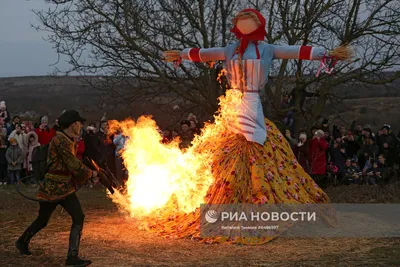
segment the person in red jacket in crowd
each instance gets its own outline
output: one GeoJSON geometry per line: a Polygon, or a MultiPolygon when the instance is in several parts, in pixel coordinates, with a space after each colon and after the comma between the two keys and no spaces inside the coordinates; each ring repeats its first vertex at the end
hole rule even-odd
{"type": "Polygon", "coordinates": [[[318,130],[313,133],[313,137],[310,141],[309,148],[309,154],[310,172],[318,184],[321,188],[326,187],[326,177],[325,177],[327,170],[327,166],[326,151],[329,145],[327,141],[325,140],[324,135],[324,131],[318,130]]]}
{"type": "Polygon", "coordinates": [[[45,145],[49,144],[52,139],[56,134],[56,131],[54,127],[53,128],[49,128],[48,123],[48,117],[46,116],[42,116],[44,117],[41,117],[39,126],[35,129],[35,131],[38,136],[39,142],[41,145],[45,145]]]}
{"type": "Polygon", "coordinates": [[[297,144],[293,146],[293,151],[297,160],[299,163],[308,174],[310,174],[309,154],[309,140],[307,140],[307,136],[306,132],[302,131],[299,134],[299,136],[297,144]]]}
{"type": "Polygon", "coordinates": [[[78,159],[83,160],[83,156],[85,152],[85,145],[83,137],[83,131],[80,136],[76,139],[77,144],[76,153],[77,158],[80,158],[78,159]]]}

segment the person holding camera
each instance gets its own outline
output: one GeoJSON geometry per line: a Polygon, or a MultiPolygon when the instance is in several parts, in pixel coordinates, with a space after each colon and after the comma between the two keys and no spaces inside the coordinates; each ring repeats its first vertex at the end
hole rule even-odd
{"type": "Polygon", "coordinates": [[[44,117],[41,117],[39,125],[36,127],[35,131],[38,136],[38,140],[41,145],[45,145],[49,144],[52,139],[56,134],[56,130],[54,128],[50,128],[48,125],[48,117],[46,116],[42,116],[44,117]]]}
{"type": "Polygon", "coordinates": [[[310,173],[309,158],[309,143],[307,139],[307,133],[303,131],[299,133],[299,136],[297,144],[293,147],[293,151],[295,155],[297,160],[299,163],[307,173],[310,173]]]}

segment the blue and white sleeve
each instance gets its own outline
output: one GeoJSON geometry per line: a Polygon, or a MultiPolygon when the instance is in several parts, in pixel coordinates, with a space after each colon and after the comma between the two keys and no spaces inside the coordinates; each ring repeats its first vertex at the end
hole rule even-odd
{"type": "Polygon", "coordinates": [[[313,60],[321,60],[324,55],[328,56],[328,52],[324,48],[308,46],[292,46],[286,45],[288,46],[273,45],[273,58],[276,59],[290,59],[313,60]]]}
{"type": "Polygon", "coordinates": [[[217,47],[215,48],[186,48],[180,52],[180,57],[181,55],[182,59],[188,60],[196,62],[204,62],[220,60],[225,60],[225,48],[223,47],[217,47]]]}

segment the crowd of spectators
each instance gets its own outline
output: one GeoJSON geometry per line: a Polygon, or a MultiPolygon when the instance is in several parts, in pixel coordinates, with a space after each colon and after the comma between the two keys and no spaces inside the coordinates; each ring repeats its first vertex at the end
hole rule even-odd
{"type": "Polygon", "coordinates": [[[38,146],[48,144],[56,133],[57,123],[56,121],[53,127],[49,127],[48,116],[42,116],[39,121],[34,124],[30,121],[21,121],[20,116],[11,116],[7,109],[5,101],[1,101],[0,104],[0,185],[12,184],[18,182],[21,177],[28,176],[32,171],[32,166],[31,161],[34,148],[38,146]]]}
{"type": "MultiPolygon", "coordinates": [[[[392,177],[397,177],[397,172],[400,161],[400,136],[396,136],[390,126],[386,124],[381,127],[377,133],[373,133],[370,125],[362,125],[353,120],[350,130],[336,122],[331,125],[325,118],[320,125],[312,128],[311,132],[301,131],[295,138],[290,129],[286,129],[285,136],[292,147],[295,157],[304,169],[308,173],[324,188],[333,176],[336,184],[363,184],[376,185],[389,182],[392,177]]],[[[35,147],[48,144],[56,133],[58,127],[57,119],[51,127],[47,116],[43,116],[35,123],[28,121],[21,121],[19,116],[11,116],[3,100],[0,104],[0,185],[17,183],[21,178],[32,174],[32,154],[35,147]]],[[[102,167],[107,169],[111,172],[123,183],[128,177],[121,157],[121,153],[127,138],[119,131],[110,134],[108,122],[104,116],[99,123],[90,123],[83,128],[81,135],[77,140],[77,156],[81,159],[92,159],[102,167]]],[[[200,133],[200,126],[196,116],[190,113],[186,119],[181,121],[180,128],[159,130],[162,137],[162,143],[167,143],[179,136],[181,150],[189,147],[195,135],[200,133]]],[[[290,126],[294,123],[289,116],[290,126]]]]}
{"type": "MultiPolygon", "coordinates": [[[[372,132],[372,127],[368,124],[362,125],[354,120],[348,129],[338,120],[333,123],[329,123],[328,119],[324,119],[320,124],[313,127],[310,132],[304,131],[300,131],[297,136],[292,135],[296,121],[294,109],[294,91],[289,94],[283,94],[280,104],[280,110],[284,111],[284,118],[282,121],[286,130],[285,136],[290,143],[297,159],[306,171],[323,187],[329,184],[363,184],[376,185],[386,183],[398,176],[397,172],[400,164],[400,133],[396,136],[391,126],[387,124],[382,125],[376,133],[372,132]]],[[[303,90],[300,95],[300,107],[302,114],[306,98],[318,96],[318,93],[311,93],[303,90]]]]}
{"type": "MultiPolygon", "coordinates": [[[[49,121],[47,116],[43,116],[35,123],[28,121],[21,121],[19,116],[11,116],[4,101],[0,101],[0,185],[15,184],[22,178],[32,174],[32,157],[34,148],[41,145],[48,145],[58,129],[57,119],[50,127],[49,121]]],[[[84,126],[80,136],[76,141],[77,145],[76,150],[77,157],[83,160],[87,158],[94,161],[101,167],[108,170],[115,175],[115,177],[123,183],[127,178],[127,174],[121,156],[121,152],[125,145],[126,137],[119,131],[112,133],[109,132],[109,124],[105,116],[97,123],[90,123],[84,126]]],[[[159,132],[162,136],[162,142],[167,143],[179,136],[181,149],[189,147],[195,134],[199,134],[198,122],[196,118],[193,114],[189,114],[187,120],[182,120],[180,129],[167,129],[159,132]]]]}
{"type": "Polygon", "coordinates": [[[317,183],[324,187],[330,182],[333,182],[328,179],[333,178],[334,182],[338,184],[362,184],[375,185],[387,183],[392,179],[397,178],[397,172],[400,161],[400,143],[399,136],[395,135],[390,125],[385,124],[379,129],[377,133],[373,133],[369,124],[363,126],[354,120],[348,130],[345,126],[336,123],[329,125],[328,119],[324,119],[321,125],[313,127],[310,133],[301,131],[296,139],[288,129],[285,135],[292,146],[295,155],[298,161],[309,174],[313,176],[317,183]]]}

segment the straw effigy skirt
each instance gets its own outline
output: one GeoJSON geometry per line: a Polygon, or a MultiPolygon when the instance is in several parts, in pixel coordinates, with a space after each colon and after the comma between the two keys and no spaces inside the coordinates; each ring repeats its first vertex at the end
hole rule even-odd
{"type": "MultiPolygon", "coordinates": [[[[330,201],[327,195],[303,169],[297,161],[289,144],[274,123],[265,118],[268,133],[267,139],[263,146],[257,143],[247,141],[243,135],[232,133],[227,133],[221,137],[221,142],[213,145],[212,171],[215,181],[210,187],[205,199],[205,203],[212,204],[231,204],[240,203],[263,204],[284,204],[329,203],[330,201]]],[[[159,218],[148,225],[148,229],[166,238],[189,238],[209,243],[221,243],[225,242],[247,244],[260,244],[268,242],[280,235],[278,232],[271,236],[255,237],[225,236],[217,236],[204,238],[200,238],[200,210],[198,209],[189,214],[177,214],[159,218]]],[[[291,226],[289,223],[280,228],[282,232],[291,226]]]]}

